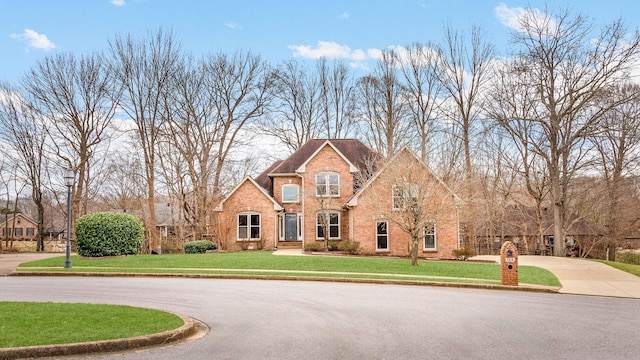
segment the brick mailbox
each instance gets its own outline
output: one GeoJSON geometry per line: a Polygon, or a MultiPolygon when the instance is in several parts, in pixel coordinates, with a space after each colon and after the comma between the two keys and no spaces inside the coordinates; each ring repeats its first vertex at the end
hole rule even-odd
{"type": "Polygon", "coordinates": [[[510,241],[507,241],[502,244],[500,255],[501,273],[502,285],[518,286],[518,253],[517,248],[514,243],[510,241]]]}

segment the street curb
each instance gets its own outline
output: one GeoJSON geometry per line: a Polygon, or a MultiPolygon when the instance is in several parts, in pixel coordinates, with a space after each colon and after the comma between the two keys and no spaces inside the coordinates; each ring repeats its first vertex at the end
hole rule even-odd
{"type": "Polygon", "coordinates": [[[100,277],[150,277],[157,278],[161,277],[170,278],[222,279],[272,280],[301,281],[310,281],[352,283],[383,284],[419,286],[432,286],[454,288],[521,291],[544,293],[559,293],[560,287],[528,285],[513,286],[486,284],[461,283],[432,281],[380,279],[352,278],[325,277],[317,276],[300,276],[240,274],[184,274],[162,273],[112,273],[67,272],[18,272],[14,271],[9,276],[51,276],[100,277]]]}
{"type": "Polygon", "coordinates": [[[182,319],[184,323],[180,328],[159,333],[146,335],[130,338],[78,343],[34,346],[9,348],[0,348],[0,360],[46,357],[79,355],[93,353],[102,353],[122,351],[169,344],[186,339],[194,334],[198,331],[196,321],[190,318],[178,314],[172,313],[182,319]]]}

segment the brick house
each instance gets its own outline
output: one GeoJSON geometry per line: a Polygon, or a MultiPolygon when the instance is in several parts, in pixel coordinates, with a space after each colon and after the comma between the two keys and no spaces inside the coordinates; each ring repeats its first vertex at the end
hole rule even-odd
{"type": "Polygon", "coordinates": [[[38,227],[36,222],[23,214],[16,214],[0,224],[1,232],[1,236],[0,240],[34,240],[38,233],[38,227]]]}
{"type": "Polygon", "coordinates": [[[407,148],[386,160],[356,139],[314,139],[306,143],[286,159],[276,162],[255,178],[247,177],[230,192],[215,209],[217,216],[217,239],[222,249],[273,249],[285,245],[296,245],[301,247],[310,242],[329,240],[333,242],[351,240],[360,242],[360,254],[408,256],[410,239],[402,219],[408,216],[406,209],[420,209],[420,216],[426,220],[420,231],[421,244],[419,256],[425,258],[451,258],[451,250],[458,248],[458,197],[428,169],[426,165],[407,148]]]}

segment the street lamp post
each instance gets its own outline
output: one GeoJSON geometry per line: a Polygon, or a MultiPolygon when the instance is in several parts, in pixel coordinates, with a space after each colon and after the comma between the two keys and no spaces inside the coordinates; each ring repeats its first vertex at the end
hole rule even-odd
{"type": "Polygon", "coordinates": [[[64,175],[64,180],[68,190],[67,193],[67,216],[66,239],[66,258],[64,268],[71,268],[71,262],[70,258],[71,248],[70,242],[71,222],[71,189],[74,184],[75,180],[73,169],[66,169],[64,175]]]}

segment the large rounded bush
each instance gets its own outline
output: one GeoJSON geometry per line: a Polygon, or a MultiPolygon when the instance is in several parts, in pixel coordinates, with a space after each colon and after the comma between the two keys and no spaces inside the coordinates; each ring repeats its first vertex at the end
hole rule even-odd
{"type": "Polygon", "coordinates": [[[123,213],[107,212],[101,212],[84,215],[77,220],[75,228],[77,253],[82,256],[89,257],[118,256],[123,255],[137,254],[139,251],[144,238],[144,228],[141,220],[131,215],[123,213]]]}

